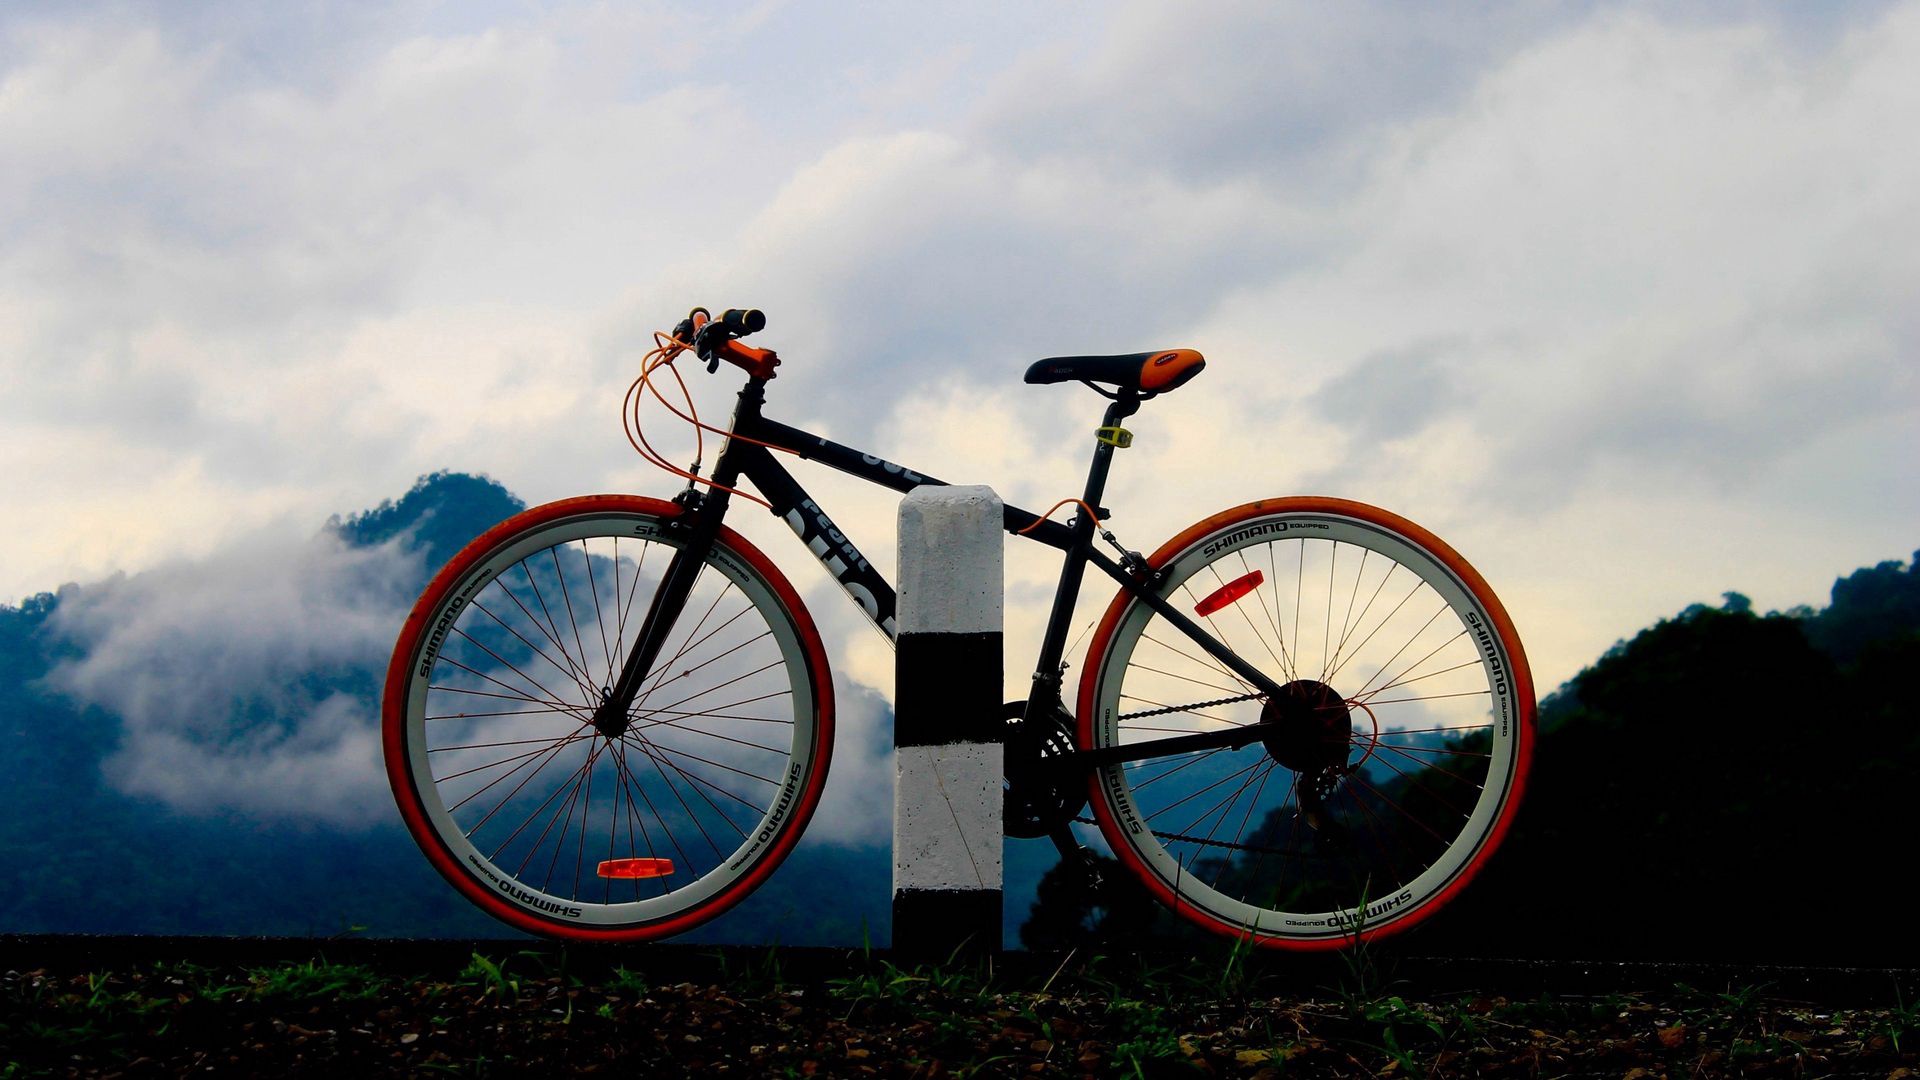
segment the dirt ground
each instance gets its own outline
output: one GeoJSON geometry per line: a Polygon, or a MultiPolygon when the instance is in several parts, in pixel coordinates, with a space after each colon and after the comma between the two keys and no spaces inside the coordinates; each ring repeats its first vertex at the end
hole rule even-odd
{"type": "Polygon", "coordinates": [[[377,963],[312,960],[202,965],[176,960],[37,964],[0,972],[0,1077],[517,1075],[939,1077],[1613,1076],[1867,1076],[1897,1079],[1920,1074],[1920,1008],[1909,1000],[1832,1008],[1765,984],[1566,993],[1421,992],[1416,985],[1353,966],[1318,988],[1277,991],[1272,980],[1218,957],[1195,963],[1063,959],[1058,967],[974,964],[910,967],[854,951],[838,963],[794,965],[777,952],[720,954],[688,975],[687,964],[574,965],[547,952],[473,952],[462,967],[424,975],[396,974],[377,963]]]}

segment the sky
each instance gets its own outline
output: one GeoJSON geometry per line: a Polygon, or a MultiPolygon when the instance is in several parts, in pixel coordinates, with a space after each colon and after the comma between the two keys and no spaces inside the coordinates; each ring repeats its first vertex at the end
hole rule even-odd
{"type": "MultiPolygon", "coordinates": [[[[762,307],[783,363],[767,412],[953,482],[986,484],[1034,511],[1078,492],[1100,403],[1079,386],[1023,386],[1024,367],[1044,355],[1197,347],[1206,372],[1137,416],[1107,499],[1120,538],[1146,551],[1194,520],[1253,498],[1313,492],[1375,502],[1452,542],[1489,580],[1515,618],[1543,692],[1653,620],[1737,589],[1763,609],[1823,603],[1834,576],[1920,547],[1920,140],[1920,3],[1060,4],[26,4],[0,10],[0,475],[0,601],[125,572],[139,584],[71,618],[100,666],[64,672],[62,687],[132,717],[176,715],[194,660],[264,679],[274,666],[235,661],[267,646],[377,664],[405,598],[340,591],[396,575],[314,535],[327,516],[369,508],[437,468],[484,472],[532,503],[595,491],[671,492],[621,437],[618,403],[652,337],[695,305],[762,307]],[[114,672],[172,671],[145,697],[114,672]]],[[[300,750],[276,773],[234,748],[225,762],[264,808],[354,781],[378,796],[373,717],[351,702],[315,701],[279,747],[300,750]]],[[[789,572],[827,633],[855,726],[879,723],[892,654],[776,521],[740,514],[737,525],[789,572]]],[[[804,471],[801,478],[879,566],[893,563],[894,496],[804,471]]],[[[1009,674],[1034,650],[1054,568],[1044,547],[1008,547],[1009,674]]],[[[130,753],[116,775],[129,787],[188,802],[207,791],[130,753]]],[[[724,417],[735,382],[689,373],[705,413],[724,417]]],[[[161,726],[144,737],[219,744],[219,734],[161,726]]]]}

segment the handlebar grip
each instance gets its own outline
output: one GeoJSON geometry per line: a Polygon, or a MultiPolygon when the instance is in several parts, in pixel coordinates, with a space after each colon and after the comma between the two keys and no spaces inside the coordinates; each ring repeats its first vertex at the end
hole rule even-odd
{"type": "Polygon", "coordinates": [[[680,321],[673,329],[672,338],[687,345],[693,342],[697,333],[711,321],[710,311],[703,307],[694,307],[686,318],[680,321]]]}
{"type": "Polygon", "coordinates": [[[767,320],[763,312],[758,309],[727,309],[718,319],[726,329],[730,336],[743,336],[761,331],[766,326],[767,320]]]}

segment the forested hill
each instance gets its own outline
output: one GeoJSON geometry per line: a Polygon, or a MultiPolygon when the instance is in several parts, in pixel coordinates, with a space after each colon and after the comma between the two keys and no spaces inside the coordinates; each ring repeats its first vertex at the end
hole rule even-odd
{"type": "MultiPolygon", "coordinates": [[[[57,932],[250,935],[510,936],[510,932],[463,901],[431,870],[398,821],[379,761],[377,695],[394,635],[429,575],[473,537],[524,506],[490,478],[444,472],[426,476],[400,499],[330,521],[314,535],[245,543],[202,560],[47,593],[0,609],[0,740],[0,934],[57,932]]],[[[804,843],[768,888],[694,937],[714,941],[858,942],[866,928],[885,941],[889,899],[886,850],[804,843]],[[873,880],[866,903],[840,894],[849,877],[873,880]]]]}
{"type": "Polygon", "coordinates": [[[1913,563],[1884,562],[1837,580],[1826,609],[1759,614],[1736,592],[1717,608],[1697,605],[1622,642],[1542,704],[1542,734],[1528,793],[1508,845],[1455,907],[1437,918],[1423,946],[1494,953],[1913,964],[1920,961],[1920,926],[1912,918],[1912,875],[1920,838],[1920,722],[1914,683],[1920,672],[1920,552],[1913,563]]]}
{"type": "MultiPolygon", "coordinates": [[[[1484,873],[1429,922],[1396,939],[1396,949],[1444,955],[1752,961],[1875,965],[1920,963],[1920,925],[1913,919],[1911,878],[1920,840],[1920,712],[1913,701],[1920,670],[1920,552],[1913,563],[1884,562],[1835,581],[1829,607],[1760,614],[1737,592],[1716,607],[1696,604],[1620,643],[1542,703],[1538,744],[1527,791],[1511,833],[1484,873]]],[[[1095,917],[1051,874],[1024,939],[1032,946],[1057,946],[1139,929],[1143,918],[1161,935],[1186,931],[1123,895],[1095,917]]]]}

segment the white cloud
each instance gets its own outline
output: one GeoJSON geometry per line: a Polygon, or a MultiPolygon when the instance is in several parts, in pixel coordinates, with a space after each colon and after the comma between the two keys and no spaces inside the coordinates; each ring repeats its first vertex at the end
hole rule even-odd
{"type": "MultiPolygon", "coordinates": [[[[434,467],[486,470],[534,502],[590,490],[670,488],[627,455],[612,413],[647,336],[694,302],[765,306],[784,366],[769,410],[955,481],[987,481],[1034,510],[1077,490],[1097,402],[1076,387],[1023,388],[1019,372],[1039,355],[1196,345],[1213,361],[1202,378],[1143,411],[1109,497],[1122,538],[1142,549],[1226,504],[1301,490],[1359,497],[1405,513],[1461,546],[1513,607],[1548,684],[1649,619],[1734,587],[1766,606],[1818,601],[1834,573],[1910,550],[1920,505],[1903,472],[1920,422],[1918,294],[1920,6],[1508,5],[1431,14],[1382,5],[1240,4],[1176,10],[1143,5],[1056,17],[1023,6],[851,20],[790,4],[742,11],[396,9],[346,20],[291,14],[38,16],[9,22],[0,57],[0,274],[1,451],[12,469],[0,596],[209,551],[280,513],[313,518],[374,503],[434,467]]],[[[857,685],[886,686],[890,656],[777,525],[747,513],[741,526],[790,571],[834,641],[835,667],[857,685]]],[[[882,566],[891,560],[892,498],[824,482],[821,497],[882,566]]],[[[1037,620],[1048,596],[1046,552],[1013,544],[1014,625],[1037,620]]],[[[725,381],[695,378],[712,417],[731,407],[725,381]]]]}
{"type": "Polygon", "coordinates": [[[200,560],[169,563],[130,577],[63,593],[51,629],[76,655],[57,664],[47,682],[78,704],[100,708],[121,719],[121,743],[104,759],[107,778],[119,789],[195,813],[226,811],[271,819],[359,826],[390,819],[390,801],[380,760],[377,683],[420,572],[417,558],[393,544],[369,548],[349,547],[330,531],[304,537],[286,530],[266,530],[200,560]]]}

